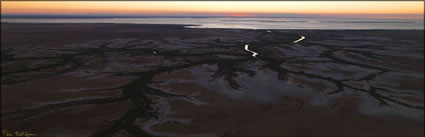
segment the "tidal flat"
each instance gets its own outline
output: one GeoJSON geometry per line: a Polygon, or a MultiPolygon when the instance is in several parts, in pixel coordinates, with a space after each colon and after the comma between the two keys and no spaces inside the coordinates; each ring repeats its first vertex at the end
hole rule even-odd
{"type": "Polygon", "coordinates": [[[10,131],[25,131],[45,137],[84,137],[197,136],[217,136],[221,137],[236,136],[424,136],[424,30],[275,30],[231,29],[200,29],[188,28],[182,25],[74,23],[70,24],[2,23],[1,36],[1,127],[10,131]]]}

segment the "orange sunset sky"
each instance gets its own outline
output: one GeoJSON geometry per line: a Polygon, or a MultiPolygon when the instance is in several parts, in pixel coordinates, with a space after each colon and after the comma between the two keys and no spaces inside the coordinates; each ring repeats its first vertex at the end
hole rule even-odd
{"type": "Polygon", "coordinates": [[[194,2],[186,1],[164,1],[160,2],[146,1],[60,1],[1,1],[1,13],[4,14],[158,14],[195,13],[222,14],[237,15],[244,16],[257,13],[265,14],[274,13],[287,13],[310,14],[407,14],[415,14],[422,17],[424,13],[424,1],[409,1],[405,2],[399,1],[339,1],[341,2],[333,1],[271,1],[266,2],[252,1],[198,1],[194,2]]]}

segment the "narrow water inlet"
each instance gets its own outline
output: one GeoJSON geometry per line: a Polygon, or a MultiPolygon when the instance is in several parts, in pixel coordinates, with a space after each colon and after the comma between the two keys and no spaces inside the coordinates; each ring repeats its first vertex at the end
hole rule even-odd
{"type": "Polygon", "coordinates": [[[305,38],[306,37],[301,35],[301,38],[297,40],[293,41],[293,43],[297,43],[305,39],[305,38]]]}
{"type": "Polygon", "coordinates": [[[259,54],[256,52],[252,51],[248,49],[249,45],[247,44],[246,43],[244,49],[249,52],[251,52],[253,57],[255,57],[259,54]]]}

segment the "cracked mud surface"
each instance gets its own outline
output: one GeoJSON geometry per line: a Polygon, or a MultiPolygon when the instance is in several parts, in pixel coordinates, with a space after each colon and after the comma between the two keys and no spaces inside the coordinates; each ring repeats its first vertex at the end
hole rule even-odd
{"type": "Polygon", "coordinates": [[[424,96],[424,48],[423,31],[391,30],[334,31],[330,30],[243,30],[217,29],[187,29],[177,25],[76,24],[2,24],[2,60],[1,65],[2,127],[11,130],[23,130],[33,132],[41,136],[191,136],[227,136],[268,135],[272,136],[357,135],[404,135],[423,136],[424,96]],[[248,44],[250,50],[259,54],[254,57],[243,48],[248,44]],[[303,41],[292,43],[302,35],[306,37],[303,41]]]}

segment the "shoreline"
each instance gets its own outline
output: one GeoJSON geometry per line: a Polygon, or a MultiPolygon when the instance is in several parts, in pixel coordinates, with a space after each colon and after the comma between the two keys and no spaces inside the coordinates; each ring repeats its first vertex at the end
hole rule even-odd
{"type": "Polygon", "coordinates": [[[67,24],[72,25],[93,24],[98,24],[103,25],[101,24],[121,25],[131,25],[150,26],[183,26],[183,28],[192,29],[209,29],[228,30],[265,30],[263,31],[271,30],[280,31],[284,30],[297,31],[424,31],[424,28],[416,29],[370,29],[366,28],[362,29],[257,29],[251,28],[253,29],[245,28],[216,28],[210,27],[212,28],[205,27],[201,27],[197,28],[196,26],[202,26],[203,25],[191,24],[157,24],[151,23],[153,24],[147,23],[37,23],[11,22],[13,23],[7,22],[1,22],[1,24],[25,24],[29,25],[44,24],[54,24],[58,25],[59,24],[63,25],[67,24]],[[191,28],[191,26],[195,26],[196,27],[191,28]]]}

